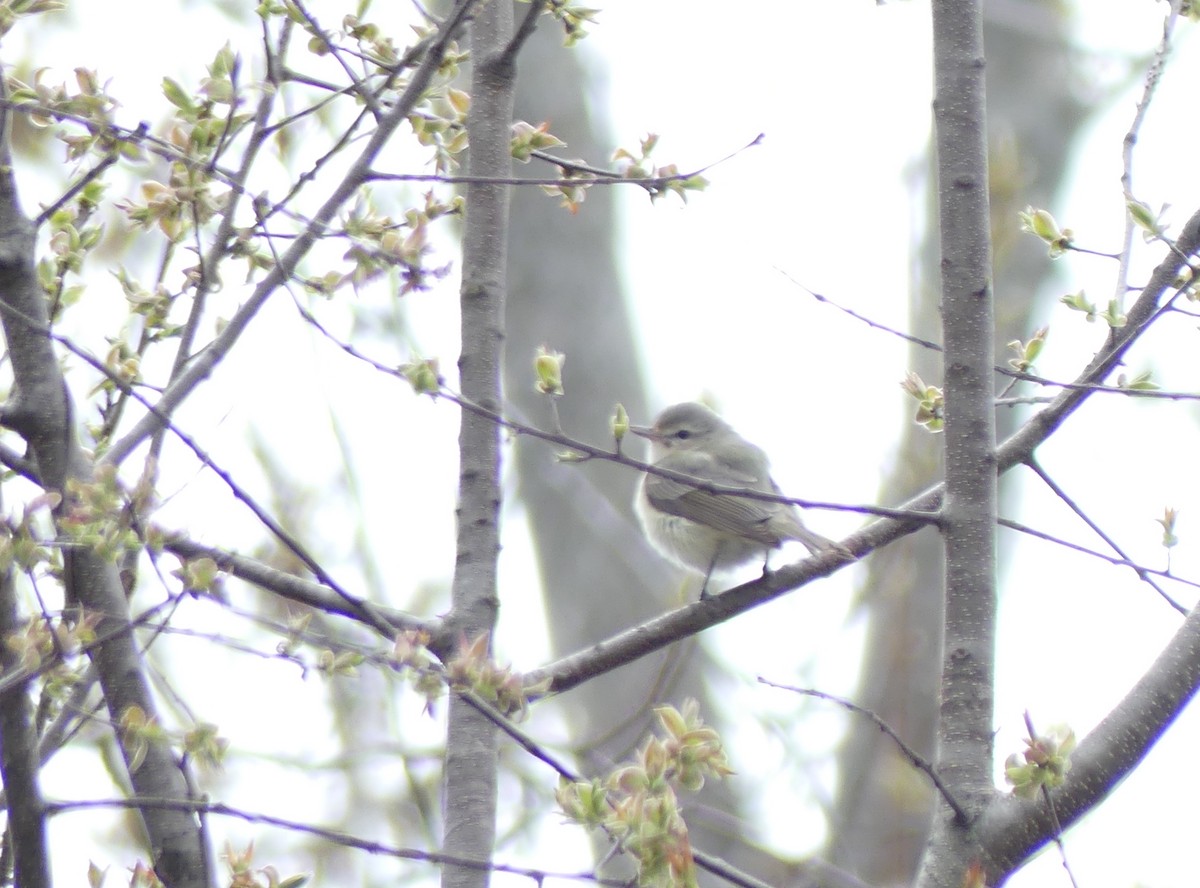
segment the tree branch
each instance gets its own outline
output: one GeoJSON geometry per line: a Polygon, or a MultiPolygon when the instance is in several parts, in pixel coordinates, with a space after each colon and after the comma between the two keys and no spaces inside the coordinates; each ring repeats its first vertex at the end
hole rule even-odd
{"type": "Polygon", "coordinates": [[[818,690],[777,683],[759,676],[757,681],[768,686],[802,695],[832,702],[852,713],[863,716],[869,720],[892,740],[912,765],[927,776],[941,795],[946,804],[953,810],[958,818],[965,822],[969,816],[967,812],[953,795],[930,762],[920,755],[907,743],[898,734],[886,721],[873,711],[858,705],[849,700],[818,690]]]}
{"type": "MultiPolygon", "coordinates": [[[[15,384],[0,420],[20,433],[29,444],[45,487],[65,494],[56,519],[70,506],[66,487],[68,480],[89,481],[92,470],[75,437],[72,411],[63,377],[49,337],[46,303],[36,277],[34,257],[34,229],[19,207],[7,136],[0,145],[0,315],[12,363],[15,384]]],[[[155,720],[157,710],[132,633],[124,631],[130,624],[128,605],[115,566],[89,549],[78,548],[64,554],[65,581],[69,600],[100,616],[96,634],[109,637],[89,652],[98,672],[113,723],[117,724],[127,712],[139,711],[148,719],[155,720]]],[[[209,864],[195,819],[178,811],[142,810],[142,816],[154,851],[157,874],[171,888],[204,888],[211,883],[209,864]]],[[[129,767],[135,753],[120,731],[117,737],[136,793],[182,801],[188,800],[188,785],[169,745],[151,742],[137,768],[129,767]]],[[[9,110],[0,111],[7,132],[9,110]]]]}
{"type": "MultiPolygon", "coordinates": [[[[0,705],[0,771],[8,817],[6,842],[11,844],[14,884],[27,888],[49,888],[52,884],[43,800],[38,779],[39,766],[37,734],[33,722],[27,682],[21,682],[18,691],[0,705]]],[[[19,652],[3,642],[23,629],[17,606],[13,572],[10,566],[0,577],[0,667],[6,675],[21,669],[19,652]]],[[[7,873],[0,873],[1,880],[7,873]]]]}
{"type": "MultiPolygon", "coordinates": [[[[501,405],[501,359],[507,279],[507,243],[510,189],[506,186],[477,182],[467,185],[461,292],[461,351],[459,366],[464,396],[493,410],[501,405]]],[[[497,566],[499,553],[500,441],[498,425],[466,411],[461,416],[459,440],[459,486],[457,510],[457,552],[447,626],[469,640],[493,635],[498,607],[497,566]]],[[[448,854],[489,862],[495,846],[498,733],[493,723],[457,695],[449,703],[444,776],[445,819],[444,848],[448,854]]],[[[471,28],[471,103],[466,122],[469,141],[468,176],[503,177],[511,175],[511,132],[515,86],[515,63],[504,53],[513,33],[513,4],[492,2],[481,6],[471,28]]],[[[442,888],[486,888],[486,871],[448,865],[442,872],[442,888]]]]}
{"type": "MultiPolygon", "coordinates": [[[[942,529],[945,549],[945,575],[941,694],[936,768],[950,791],[974,817],[991,797],[996,601],[996,554],[997,480],[995,442],[994,329],[984,76],[982,0],[933,0],[934,110],[938,176],[942,322],[944,331],[945,441],[946,474],[942,529]]],[[[932,836],[922,859],[916,884],[922,888],[961,886],[975,850],[968,822],[943,801],[934,817],[932,836]]]]}
{"type": "MultiPolygon", "coordinates": [[[[1055,812],[1064,830],[1102,801],[1120,781],[1138,765],[1165,730],[1200,689],[1200,609],[1194,609],[1146,673],[1091,733],[1081,740],[1071,759],[1071,769],[1062,785],[1051,792],[1055,812]]],[[[990,861],[988,869],[989,883],[996,885],[1056,835],[1055,821],[1047,807],[1038,801],[1005,796],[996,799],[977,825],[977,833],[990,861]]]]}
{"type": "Polygon", "coordinates": [[[381,121],[356,159],[306,227],[283,255],[280,263],[268,272],[222,331],[208,347],[195,355],[190,364],[168,387],[156,404],[157,412],[148,414],[104,455],[102,463],[117,465],[134,449],[161,426],[160,416],[169,416],[224,358],[275,289],[288,279],[340,209],[357,194],[359,188],[368,177],[371,165],[425,93],[448,47],[471,10],[481,0],[458,0],[411,77],[405,90],[381,121]]]}
{"type": "Polygon", "coordinates": [[[340,615],[369,626],[386,638],[392,634],[385,630],[388,625],[396,631],[410,630],[428,632],[431,637],[430,647],[436,652],[452,641],[436,621],[423,621],[398,610],[375,604],[371,605],[371,617],[366,616],[360,606],[361,599],[346,596],[333,591],[327,586],[270,567],[252,558],[203,545],[180,536],[169,536],[163,543],[163,548],[183,559],[210,558],[224,571],[280,597],[327,613],[340,615]]]}

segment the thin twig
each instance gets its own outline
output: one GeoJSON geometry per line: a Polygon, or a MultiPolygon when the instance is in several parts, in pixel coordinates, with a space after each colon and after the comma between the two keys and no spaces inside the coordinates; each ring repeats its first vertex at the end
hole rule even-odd
{"type": "MultiPolygon", "coordinates": [[[[1200,589],[1200,582],[1186,579],[1173,574],[1168,570],[1149,568],[1128,559],[1109,555],[1049,534],[1045,532],[1006,518],[998,518],[998,525],[1043,540],[1104,561],[1115,566],[1129,567],[1139,574],[1144,573],[1169,579],[1189,587],[1200,589]]],[[[1178,611],[1181,607],[1168,600],[1178,611]]]]}
{"type": "Polygon", "coordinates": [[[1087,515],[1085,511],[1044,471],[1036,457],[1031,457],[1026,464],[1058,498],[1074,512],[1090,529],[1116,552],[1126,563],[1131,565],[1141,580],[1149,585],[1171,606],[1184,616],[1189,611],[1169,596],[1159,585],[1150,578],[1146,570],[1132,565],[1125,551],[1087,515]]]}
{"type": "MultiPolygon", "coordinates": [[[[611,462],[687,484],[696,489],[719,495],[738,496],[747,499],[793,505],[817,510],[838,511],[937,524],[937,514],[911,511],[867,504],[849,504],[800,499],[773,493],[717,484],[659,467],[627,456],[617,448],[607,449],[515,420],[471,402],[443,386],[435,396],[449,401],[468,411],[484,417],[516,434],[534,438],[566,448],[563,462],[581,462],[594,459],[611,462]]],[[[350,356],[366,363],[379,372],[404,380],[404,374],[394,367],[385,365],[366,354],[353,345],[337,338],[306,308],[294,298],[293,302],[301,316],[332,343],[350,356]]]]}
{"type": "Polygon", "coordinates": [[[889,724],[874,712],[843,698],[817,690],[776,683],[758,675],[757,680],[764,685],[828,701],[840,706],[853,713],[866,717],[891,739],[914,767],[926,774],[961,823],[966,825],[971,821],[966,810],[951,793],[933,767],[933,765],[908,745],[889,724]]]}
{"type": "Polygon", "coordinates": [[[520,24],[501,55],[500,62],[506,65],[514,65],[521,49],[536,30],[538,20],[545,10],[546,0],[532,0],[520,24]]]}
{"type": "Polygon", "coordinates": [[[226,816],[257,824],[262,824],[317,837],[341,846],[358,849],[374,855],[439,864],[445,864],[483,871],[508,873],[529,878],[539,885],[549,878],[590,882],[610,888],[628,888],[626,881],[601,878],[590,872],[557,872],[497,863],[418,849],[402,848],[360,838],[348,833],[261,813],[247,811],[221,803],[201,801],[180,801],[142,797],[52,802],[45,806],[47,813],[54,815],[83,810],[116,808],[121,809],[156,808],[189,811],[199,814],[226,816]]]}
{"type": "MultiPolygon", "coordinates": [[[[1163,72],[1170,48],[1172,34],[1178,15],[1178,2],[1172,2],[1163,25],[1163,33],[1145,78],[1142,95],[1138,101],[1133,120],[1123,140],[1121,184],[1125,201],[1134,200],[1133,187],[1133,152],[1163,72]]],[[[1133,239],[1136,227],[1131,213],[1125,212],[1125,228],[1122,248],[1119,254],[1119,271],[1116,279],[1115,298],[1122,303],[1128,290],[1128,275],[1133,239]]]]}
{"type": "Polygon", "coordinates": [[[295,7],[306,21],[314,34],[319,38],[346,74],[350,82],[352,91],[363,100],[364,104],[368,107],[378,123],[383,116],[384,112],[373,93],[365,87],[364,83],[355,73],[344,59],[341,48],[336,45],[300,0],[292,0],[295,7]]]}
{"type": "Polygon", "coordinates": [[[897,337],[903,340],[938,353],[943,351],[942,346],[935,342],[912,335],[880,323],[854,310],[840,304],[825,295],[813,290],[797,280],[781,268],[774,266],[775,270],[786,279],[793,284],[806,292],[817,301],[828,305],[856,320],[872,328],[877,329],[897,337]]]}
{"type": "MultiPolygon", "coordinates": [[[[1070,866],[1062,836],[1063,831],[1048,787],[1043,783],[1041,787],[1041,792],[1051,818],[1054,832],[1053,840],[1059,852],[1061,863],[1068,876],[1072,888],[1079,888],[1078,883],[1070,866]]],[[[1031,745],[1039,739],[1033,725],[1030,714],[1027,709],[1024,714],[1024,719],[1031,745]]]]}
{"type": "MultiPolygon", "coordinates": [[[[39,213],[33,220],[34,227],[38,228],[86,187],[90,183],[98,178],[120,158],[120,152],[114,148],[100,162],[74,183],[55,201],[39,213]]],[[[134,132],[132,136],[136,139],[144,138],[148,130],[148,123],[142,122],[134,132]]]]}

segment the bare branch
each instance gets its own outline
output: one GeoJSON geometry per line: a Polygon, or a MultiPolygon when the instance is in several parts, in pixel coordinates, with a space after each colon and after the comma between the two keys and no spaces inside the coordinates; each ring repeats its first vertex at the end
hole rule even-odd
{"type": "Polygon", "coordinates": [[[548,878],[590,882],[609,888],[627,888],[624,881],[602,879],[589,872],[558,872],[489,862],[442,852],[398,847],[362,838],[351,834],[267,814],[248,811],[223,804],[199,801],[181,802],[151,798],[117,799],[53,802],[46,806],[47,812],[53,815],[100,808],[159,808],[191,813],[231,817],[245,822],[265,825],[319,838],[336,845],[358,849],[374,855],[444,865],[450,865],[486,872],[501,872],[527,877],[539,885],[548,878]]]}
{"type": "Polygon", "coordinates": [[[1062,785],[1050,793],[1059,825],[1046,807],[1036,801],[1007,796],[996,799],[975,828],[990,861],[989,876],[998,883],[1062,829],[1066,829],[1103,800],[1129,772],[1139,764],[1157,740],[1200,689],[1200,608],[1193,610],[1152,665],[1123,698],[1090,734],[1081,740],[1071,759],[1071,769],[1062,785]]]}
{"type": "Polygon", "coordinates": [[[443,632],[438,622],[421,620],[398,610],[375,604],[370,607],[378,619],[366,619],[357,599],[348,601],[345,596],[332,591],[326,585],[310,581],[270,567],[252,558],[194,542],[181,536],[169,535],[163,544],[163,548],[183,559],[211,558],[221,570],[285,599],[332,614],[336,614],[359,622],[379,631],[384,638],[391,638],[396,631],[410,630],[428,632],[432,640],[430,645],[435,651],[455,642],[443,632]],[[385,622],[384,629],[378,625],[379,619],[385,622]]]}
{"type": "MultiPolygon", "coordinates": [[[[1173,574],[1167,570],[1149,568],[1126,558],[1108,555],[1071,542],[1009,519],[999,518],[998,525],[1105,561],[1113,565],[1129,567],[1143,579],[1145,574],[1173,580],[1183,585],[1200,589],[1200,581],[1189,580],[1173,574]]],[[[1155,588],[1174,609],[1186,615],[1188,610],[1156,587],[1155,588]]]]}
{"type": "MultiPolygon", "coordinates": [[[[1160,81],[1170,49],[1174,27],[1178,18],[1178,2],[1171,2],[1163,26],[1162,36],[1144,80],[1142,96],[1138,100],[1134,117],[1123,141],[1121,186],[1126,200],[1134,200],[1133,185],[1133,151],[1160,81]]],[[[1115,298],[1122,302],[1128,290],[1128,275],[1131,252],[1136,227],[1131,213],[1126,213],[1124,234],[1119,257],[1119,269],[1115,282],[1115,298]]]]}
{"type": "MultiPolygon", "coordinates": [[[[51,858],[47,844],[44,804],[38,779],[39,766],[37,733],[33,721],[27,682],[21,682],[16,693],[0,705],[0,772],[8,818],[5,842],[12,861],[14,884],[27,888],[50,888],[52,882],[49,865],[51,858]]],[[[23,626],[18,613],[12,567],[0,574],[0,669],[6,675],[20,670],[20,653],[6,642],[9,637],[20,632],[23,626]]]]}
{"type": "MultiPolygon", "coordinates": [[[[467,187],[460,300],[461,320],[460,376],[464,394],[474,401],[496,409],[501,399],[501,347],[504,336],[510,191],[507,187],[475,183],[467,187]]],[[[459,481],[457,507],[457,550],[447,624],[466,638],[493,637],[498,607],[499,510],[501,503],[499,430],[494,423],[463,412],[459,436],[459,481]]],[[[496,835],[497,765],[498,734],[493,724],[456,695],[449,704],[443,785],[444,799],[470,800],[470,804],[447,804],[443,837],[446,853],[487,861],[493,853],[496,835]]],[[[471,176],[504,177],[511,173],[510,137],[515,89],[515,65],[503,53],[512,36],[514,10],[511,3],[483,3],[471,27],[471,103],[466,122],[469,140],[468,171],[471,176]]],[[[486,873],[449,865],[442,871],[442,888],[485,888],[486,873]]]]}
{"type": "Polygon", "coordinates": [[[872,711],[843,698],[817,690],[776,683],[758,675],[757,680],[762,684],[783,690],[832,702],[853,713],[866,717],[893,740],[897,746],[914,767],[926,774],[947,803],[962,822],[967,823],[970,816],[945,785],[931,763],[922,757],[905,742],[888,723],[872,711]]]}
{"type": "MultiPolygon", "coordinates": [[[[1085,511],[1046,473],[1036,458],[1031,458],[1026,465],[1041,479],[1068,508],[1119,555],[1122,563],[1132,565],[1125,551],[1087,515],[1085,511]]],[[[1188,609],[1172,599],[1149,575],[1146,570],[1133,566],[1139,578],[1148,584],[1169,604],[1180,613],[1186,616],[1188,609]]]]}

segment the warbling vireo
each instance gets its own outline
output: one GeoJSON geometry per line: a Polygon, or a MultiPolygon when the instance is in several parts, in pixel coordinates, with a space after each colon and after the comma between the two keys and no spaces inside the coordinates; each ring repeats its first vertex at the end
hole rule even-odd
{"type": "MultiPolygon", "coordinates": [[[[807,529],[792,505],[702,490],[676,480],[649,473],[641,480],[635,506],[648,539],[665,555],[706,577],[700,595],[707,598],[707,585],[714,569],[739,566],[755,558],[763,558],[765,575],[767,554],[787,540],[799,540],[813,555],[834,549],[847,557],[852,557],[845,547],[807,529]]],[[[766,453],[740,436],[720,417],[701,403],[687,402],[666,408],[651,427],[631,426],[631,431],[650,440],[652,465],[717,485],[778,494],[780,490],[771,477],[766,453]]]]}

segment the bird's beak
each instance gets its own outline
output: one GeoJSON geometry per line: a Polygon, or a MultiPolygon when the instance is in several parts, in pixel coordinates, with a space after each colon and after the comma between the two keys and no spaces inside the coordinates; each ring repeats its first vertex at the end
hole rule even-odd
{"type": "Polygon", "coordinates": [[[630,431],[639,436],[647,439],[653,441],[661,440],[662,436],[651,427],[631,425],[630,431]]]}

